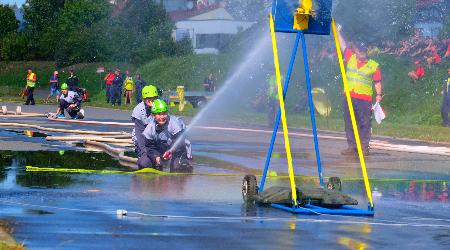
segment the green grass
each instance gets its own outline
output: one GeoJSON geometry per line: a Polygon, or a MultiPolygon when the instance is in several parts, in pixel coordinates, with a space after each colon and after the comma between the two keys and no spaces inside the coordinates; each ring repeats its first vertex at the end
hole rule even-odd
{"type": "Polygon", "coordinates": [[[165,90],[175,90],[177,85],[181,85],[185,86],[185,90],[203,90],[203,82],[208,73],[212,72],[218,83],[224,82],[228,72],[228,68],[231,63],[229,56],[221,54],[223,55],[194,55],[179,57],[166,58],[155,60],[143,66],[138,69],[142,74],[144,78],[149,84],[153,84],[165,90]]]}

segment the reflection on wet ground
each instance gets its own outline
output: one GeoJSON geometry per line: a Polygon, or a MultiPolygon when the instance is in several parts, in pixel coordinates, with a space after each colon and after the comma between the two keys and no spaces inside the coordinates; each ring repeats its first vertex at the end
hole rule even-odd
{"type": "Polygon", "coordinates": [[[40,137],[44,138],[48,136],[46,135],[48,134],[37,131],[29,130],[18,130],[8,129],[4,129],[5,132],[2,133],[14,133],[19,135],[23,135],[29,137],[40,137]]]}
{"type": "MultiPolygon", "coordinates": [[[[175,248],[267,248],[294,249],[300,246],[319,248],[347,249],[428,247],[445,248],[450,245],[450,214],[446,213],[450,207],[448,196],[449,175],[441,174],[438,179],[434,174],[421,173],[424,177],[431,176],[433,180],[412,178],[417,173],[402,171],[402,176],[376,169],[372,171],[377,178],[371,181],[376,213],[375,218],[360,218],[324,215],[318,216],[297,216],[272,208],[243,203],[240,192],[243,174],[249,172],[260,173],[259,169],[251,166],[252,161],[264,154],[246,154],[244,150],[232,150],[216,145],[221,154],[199,147],[195,161],[194,175],[116,174],[91,174],[48,172],[26,172],[25,166],[83,169],[131,171],[106,154],[77,151],[52,151],[22,152],[0,151],[0,205],[2,217],[11,221],[17,239],[31,248],[69,248],[73,249],[112,248],[156,248],[169,246],[175,248]],[[195,175],[195,173],[236,173],[236,176],[215,176],[195,175]],[[120,209],[127,210],[127,215],[115,213],[120,209]]],[[[341,175],[344,192],[360,201],[359,208],[366,208],[364,184],[360,179],[341,175]]],[[[289,186],[289,180],[284,177],[269,177],[266,185],[289,186]]],[[[318,178],[305,177],[295,179],[298,185],[318,185],[318,178]]]]}

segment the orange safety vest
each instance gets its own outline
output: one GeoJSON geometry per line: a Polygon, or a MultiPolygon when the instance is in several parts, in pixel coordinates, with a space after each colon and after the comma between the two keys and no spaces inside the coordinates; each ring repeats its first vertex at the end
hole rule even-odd
{"type": "Polygon", "coordinates": [[[350,92],[351,97],[354,97],[359,99],[370,100],[372,99],[373,89],[373,78],[372,80],[373,75],[376,71],[379,65],[378,63],[370,59],[363,67],[359,68],[357,66],[357,59],[354,53],[350,58],[348,62],[346,71],[347,75],[348,85],[350,92]]]}

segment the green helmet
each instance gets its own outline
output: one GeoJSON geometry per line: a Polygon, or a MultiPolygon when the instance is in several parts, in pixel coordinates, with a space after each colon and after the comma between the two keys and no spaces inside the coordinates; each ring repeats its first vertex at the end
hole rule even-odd
{"type": "Polygon", "coordinates": [[[154,114],[163,112],[168,111],[168,109],[167,105],[163,100],[159,99],[158,99],[153,102],[153,105],[151,109],[151,112],[154,114]]]}
{"type": "Polygon", "coordinates": [[[148,98],[157,97],[158,95],[158,91],[156,87],[152,85],[148,85],[148,86],[143,87],[142,92],[142,98],[144,99],[148,98]]]}
{"type": "Polygon", "coordinates": [[[67,90],[68,89],[68,85],[66,83],[62,83],[60,88],[62,89],[60,90],[67,90]]]}

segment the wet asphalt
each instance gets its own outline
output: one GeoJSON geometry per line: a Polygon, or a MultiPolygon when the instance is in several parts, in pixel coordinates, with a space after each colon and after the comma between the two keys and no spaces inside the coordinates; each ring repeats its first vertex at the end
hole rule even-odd
{"type": "MultiPolygon", "coordinates": [[[[233,173],[237,176],[161,176],[149,174],[98,174],[25,172],[25,166],[38,164],[47,167],[101,168],[127,170],[117,162],[101,154],[93,154],[86,158],[69,152],[76,149],[84,156],[83,149],[67,143],[46,142],[44,138],[31,138],[0,127],[1,180],[0,185],[0,218],[11,222],[16,239],[30,249],[143,249],[170,248],[195,249],[199,248],[232,249],[236,248],[293,249],[305,248],[348,249],[386,249],[427,248],[448,249],[450,245],[450,219],[448,193],[450,157],[379,150],[374,150],[366,160],[370,178],[376,213],[373,218],[324,215],[295,215],[273,208],[243,203],[241,195],[242,176],[248,173],[259,174],[264,164],[270,133],[215,129],[210,127],[246,128],[270,131],[270,129],[247,124],[209,121],[201,124],[210,128],[192,129],[189,135],[193,143],[195,166],[194,173],[233,173]],[[63,163],[58,160],[59,150],[65,150],[68,160],[63,163]],[[39,157],[26,151],[51,151],[39,157]],[[119,209],[127,210],[126,216],[116,214],[119,209]]],[[[343,181],[343,192],[351,195],[358,200],[362,209],[368,208],[359,164],[354,158],[344,157],[339,153],[345,146],[345,140],[324,140],[319,141],[324,176],[340,176],[343,181]]],[[[310,137],[292,136],[291,141],[295,174],[318,176],[313,142],[310,137]]],[[[54,128],[80,129],[106,131],[130,131],[132,127],[120,126],[78,125],[48,121],[44,118],[1,118],[1,122],[31,123],[54,128]]],[[[129,122],[130,113],[125,111],[86,107],[87,120],[110,121],[129,122]]],[[[280,137],[276,144],[270,170],[275,170],[280,176],[287,173],[283,141],[280,137]]],[[[268,178],[266,186],[290,186],[286,178],[268,178]]],[[[26,112],[49,112],[55,107],[41,106],[21,108],[26,112]]],[[[297,179],[298,185],[318,185],[318,179],[297,179]]],[[[308,132],[293,129],[289,131],[308,132]]]]}

